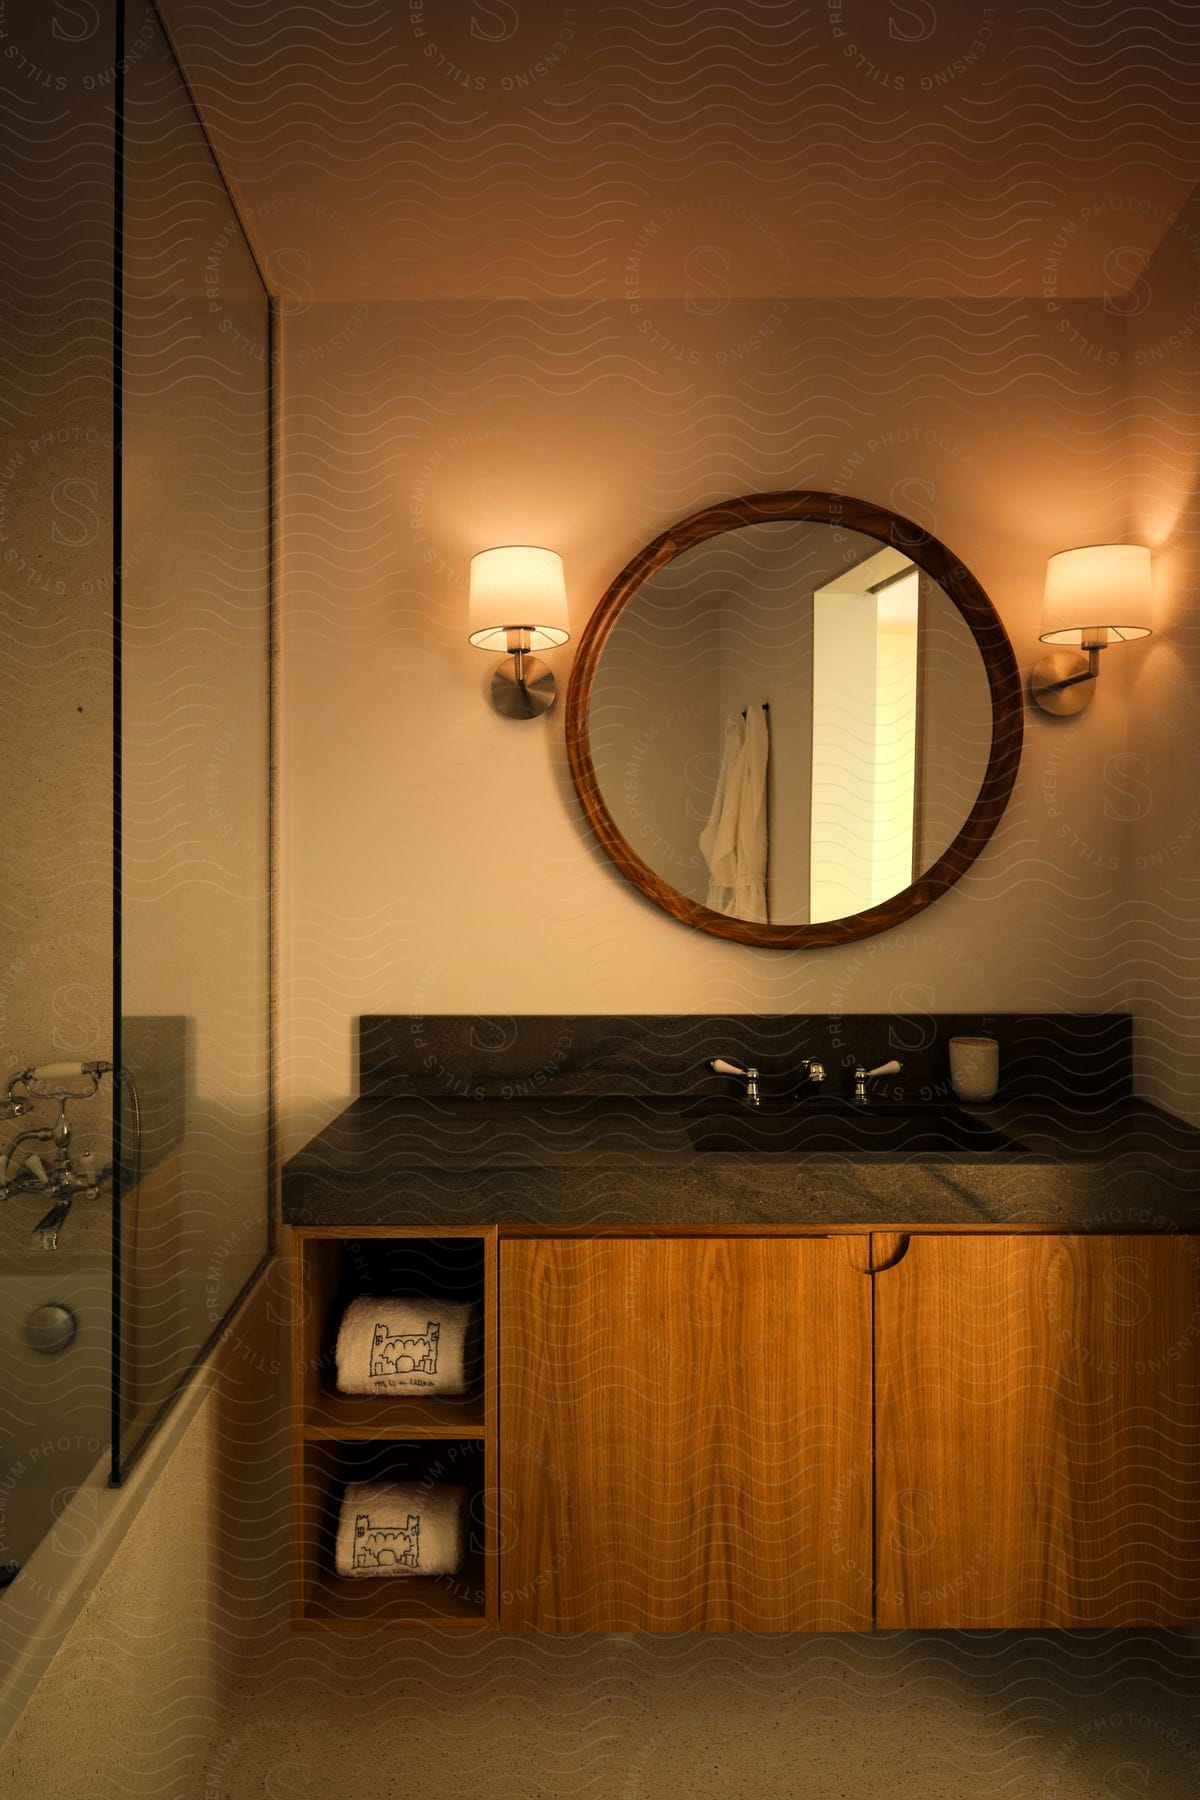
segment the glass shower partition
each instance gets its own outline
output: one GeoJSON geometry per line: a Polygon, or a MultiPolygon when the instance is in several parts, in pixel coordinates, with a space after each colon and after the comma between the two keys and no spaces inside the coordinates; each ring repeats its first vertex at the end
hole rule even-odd
{"type": "Polygon", "coordinates": [[[142,2],[127,9],[121,237],[119,398],[115,898],[119,1008],[114,1059],[120,1067],[114,1259],[113,1475],[117,1480],[269,1251],[273,1211],[271,946],[272,608],[272,311],[240,219],[155,6],[142,2]]]}
{"type": "Polygon", "coordinates": [[[24,1070],[112,1057],[112,540],[115,74],[119,48],[110,19],[92,33],[63,35],[59,9],[29,7],[5,19],[5,81],[0,127],[5,169],[5,246],[0,268],[0,737],[5,775],[0,850],[0,1377],[0,1633],[0,1672],[46,1596],[19,1579],[71,1493],[104,1465],[109,1443],[110,1208],[107,1195],[75,1201],[54,1254],[47,1254],[35,1229],[63,1200],[53,1128],[59,1109],[53,1088],[85,1096],[67,1103],[74,1166],[110,1161],[111,1080],[89,1097],[90,1079],[13,1082],[24,1070]]]}
{"type": "Polygon", "coordinates": [[[0,264],[0,734],[6,777],[0,875],[0,1725],[11,1715],[38,1636],[94,1535],[96,1489],[119,1480],[269,1251],[273,1205],[271,982],[272,319],[265,288],[156,8],[136,0],[125,8],[10,7],[0,131],[7,171],[5,256],[0,264]]]}

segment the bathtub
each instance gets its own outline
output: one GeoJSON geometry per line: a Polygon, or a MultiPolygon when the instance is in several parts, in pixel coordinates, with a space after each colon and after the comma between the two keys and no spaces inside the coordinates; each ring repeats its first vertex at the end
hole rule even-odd
{"type": "Polygon", "coordinates": [[[86,1250],[26,1253],[0,1261],[0,1445],[0,1518],[5,1560],[20,1560],[20,1573],[0,1594],[0,1743],[6,1737],[221,1372],[258,1300],[256,1282],[227,1322],[223,1338],[175,1396],[120,1489],[109,1487],[109,1396],[110,1265],[108,1255],[95,1245],[86,1250]],[[32,1308],[56,1300],[72,1307],[80,1326],[71,1347],[57,1355],[40,1356],[25,1343],[24,1324],[32,1308]]]}
{"type": "Polygon", "coordinates": [[[0,1336],[6,1361],[0,1365],[0,1441],[10,1438],[7,1471],[17,1477],[0,1497],[6,1560],[22,1550],[20,1574],[0,1594],[0,1743],[5,1738],[199,1410],[242,1343],[257,1330],[254,1321],[262,1305],[263,1276],[260,1271],[226,1321],[219,1339],[173,1398],[120,1489],[109,1487],[109,1398],[110,1263],[107,1253],[93,1247],[0,1259],[0,1336]],[[39,1356],[24,1342],[24,1322],[34,1307],[57,1300],[72,1306],[81,1327],[70,1348],[56,1356],[39,1356]],[[14,1375],[12,1393],[5,1395],[1,1384],[10,1369],[14,1375]],[[16,1443],[15,1423],[23,1419],[24,1445],[16,1443]]]}
{"type": "Polygon", "coordinates": [[[0,1563],[20,1566],[16,1579],[0,1591],[0,1738],[6,1733],[86,1595],[109,1470],[110,1424],[111,1265],[104,1243],[49,1253],[34,1249],[0,1257],[0,1563]],[[57,1302],[75,1315],[77,1333],[67,1347],[47,1355],[30,1347],[25,1324],[36,1308],[57,1302]]]}
{"type": "Polygon", "coordinates": [[[0,1261],[0,1563],[27,1567],[44,1535],[61,1530],[75,1492],[108,1455],[110,1438],[111,1269],[108,1251],[100,1247],[47,1253],[37,1249],[0,1261]],[[30,1347],[25,1324],[38,1307],[58,1303],[75,1315],[76,1335],[66,1347],[49,1354],[30,1347]]]}

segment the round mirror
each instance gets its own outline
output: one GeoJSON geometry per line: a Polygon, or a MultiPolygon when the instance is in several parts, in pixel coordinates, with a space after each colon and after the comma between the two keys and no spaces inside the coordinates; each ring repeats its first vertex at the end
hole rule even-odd
{"type": "Polygon", "coordinates": [[[961,876],[991,835],[1010,795],[1021,752],[1022,700],[1016,663],[1003,624],[978,583],[941,543],[901,516],[843,496],[805,491],[751,496],[697,512],[655,539],[616,577],[583,634],[567,697],[567,746],[575,784],[590,824],[616,865],[657,904],[691,926],[747,944],[786,947],[844,942],[887,929],[927,905],[961,876]]]}

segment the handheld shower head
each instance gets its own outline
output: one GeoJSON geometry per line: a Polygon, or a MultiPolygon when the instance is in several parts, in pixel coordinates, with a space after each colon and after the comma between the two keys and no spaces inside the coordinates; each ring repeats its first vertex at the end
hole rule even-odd
{"type": "Polygon", "coordinates": [[[32,1086],[49,1087],[53,1084],[83,1078],[91,1081],[91,1088],[80,1095],[58,1087],[55,1098],[65,1093],[68,1098],[90,1098],[97,1090],[103,1074],[116,1073],[114,1064],[105,1060],[51,1062],[18,1070],[9,1078],[0,1101],[0,1121],[19,1119],[29,1113],[37,1099],[51,1097],[31,1092],[32,1086]],[[25,1092],[17,1093],[19,1087],[25,1092]]]}
{"type": "Polygon", "coordinates": [[[20,1079],[44,1084],[56,1080],[71,1079],[83,1076],[97,1077],[113,1070],[113,1064],[105,1061],[77,1062],[64,1061],[43,1064],[24,1071],[20,1079]]]}

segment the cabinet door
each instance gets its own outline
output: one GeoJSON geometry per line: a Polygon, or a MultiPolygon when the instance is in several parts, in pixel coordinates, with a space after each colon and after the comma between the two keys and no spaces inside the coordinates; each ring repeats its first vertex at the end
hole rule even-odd
{"type": "Polygon", "coordinates": [[[507,1240],[501,1249],[500,1398],[502,1624],[509,1629],[620,1631],[862,1629],[871,1623],[870,1444],[870,1291],[865,1239],[683,1239],[507,1240]]]}
{"type": "Polygon", "coordinates": [[[877,1382],[876,1475],[877,1621],[880,1627],[1082,1627],[1200,1623],[1200,1324],[1199,1239],[1165,1236],[914,1236],[898,1261],[875,1276],[877,1382]]]}

